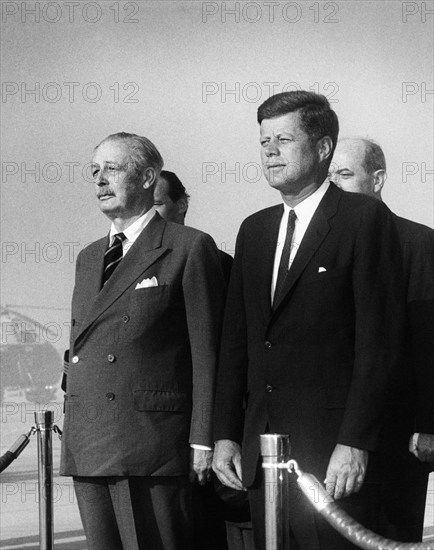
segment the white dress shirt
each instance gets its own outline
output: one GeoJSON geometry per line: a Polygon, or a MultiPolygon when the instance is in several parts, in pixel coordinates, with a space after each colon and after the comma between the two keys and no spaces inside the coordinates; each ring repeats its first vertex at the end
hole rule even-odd
{"type": "MultiPolygon", "coordinates": [[[[141,216],[127,228],[122,232],[126,237],[122,243],[123,251],[123,257],[125,255],[137,239],[140,234],[154,216],[156,212],[155,208],[151,207],[146,213],[141,216]]],[[[114,236],[119,233],[112,222],[110,230],[110,241],[109,246],[113,245],[114,236]]]]}
{"type": "Polygon", "coordinates": [[[275,254],[271,291],[271,303],[273,303],[274,294],[276,285],[280,261],[286,236],[288,219],[290,210],[294,210],[297,217],[294,230],[291,246],[290,256],[288,268],[289,269],[294,259],[311,220],[319,204],[329,187],[330,182],[327,178],[316,191],[305,199],[292,209],[285,203],[283,204],[284,208],[284,212],[281,219],[275,254]]]}

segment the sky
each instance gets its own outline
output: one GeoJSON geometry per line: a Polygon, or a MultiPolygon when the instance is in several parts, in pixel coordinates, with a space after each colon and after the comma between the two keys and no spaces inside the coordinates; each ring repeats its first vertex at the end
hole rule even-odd
{"type": "Polygon", "coordinates": [[[186,223],[210,233],[220,248],[233,253],[237,231],[243,219],[257,210],[280,202],[280,194],[269,188],[260,171],[257,107],[273,93],[294,89],[307,89],[325,94],[338,114],[342,136],[372,137],[383,146],[389,168],[383,199],[395,213],[434,227],[433,174],[433,2],[367,1],[229,2],[175,1],[17,2],[1,0],[1,30],[1,159],[2,171],[1,194],[1,302],[36,318],[51,329],[40,334],[60,349],[68,344],[70,307],[77,253],[87,244],[109,232],[109,221],[99,212],[88,170],[94,146],[111,133],[125,131],[144,135],[154,142],[164,158],[166,169],[176,172],[192,197],[186,223]]]}

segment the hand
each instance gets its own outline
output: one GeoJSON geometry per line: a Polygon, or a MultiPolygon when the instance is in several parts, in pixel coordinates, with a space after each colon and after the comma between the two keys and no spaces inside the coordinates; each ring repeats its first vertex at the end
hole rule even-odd
{"type": "Polygon", "coordinates": [[[434,434],[418,433],[420,434],[415,434],[410,438],[409,445],[409,451],[415,456],[422,462],[434,462],[434,434]]]}
{"type": "Polygon", "coordinates": [[[355,448],[340,444],[337,444],[330,459],[325,480],[327,491],[334,499],[339,499],[343,497],[359,491],[363,483],[365,477],[368,461],[368,451],[355,448]]]}
{"type": "Polygon", "coordinates": [[[190,470],[189,477],[191,482],[193,482],[197,479],[198,483],[201,485],[205,485],[207,481],[209,481],[211,472],[213,455],[213,451],[194,448],[191,448],[190,453],[190,470]]]}
{"type": "Polygon", "coordinates": [[[230,440],[220,440],[216,442],[214,452],[213,469],[220,481],[227,486],[237,490],[246,490],[242,484],[241,455],[241,449],[240,445],[230,440]]]}

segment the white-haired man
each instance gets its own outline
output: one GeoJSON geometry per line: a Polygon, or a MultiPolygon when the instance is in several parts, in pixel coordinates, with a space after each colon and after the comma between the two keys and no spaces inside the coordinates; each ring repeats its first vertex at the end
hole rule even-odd
{"type": "MultiPolygon", "coordinates": [[[[434,323],[434,230],[428,227],[395,215],[395,220],[401,242],[407,289],[406,373],[402,374],[408,382],[396,402],[396,407],[391,407],[389,433],[384,434],[387,442],[394,434],[395,445],[391,447],[387,444],[385,458],[389,466],[383,470],[388,477],[385,484],[383,496],[386,528],[385,534],[398,540],[407,541],[421,540],[423,528],[425,501],[429,468],[423,462],[434,462],[434,341],[432,334],[434,323]]],[[[387,176],[385,156],[380,146],[372,140],[357,138],[339,140],[330,169],[332,181],[339,187],[346,191],[365,194],[382,201],[381,193],[387,176]]]]}
{"type": "Polygon", "coordinates": [[[154,209],[153,187],[164,163],[159,152],[147,138],[119,132],[103,140],[94,151],[92,168],[98,205],[112,223],[109,235],[89,245],[78,256],[72,307],[71,353],[65,380],[65,418],[62,445],[61,474],[72,475],[89,550],[190,550],[193,546],[189,473],[202,483],[206,481],[211,467],[213,441],[211,427],[216,362],[225,287],[218,251],[212,238],[203,232],[165,221],[154,209]]]}

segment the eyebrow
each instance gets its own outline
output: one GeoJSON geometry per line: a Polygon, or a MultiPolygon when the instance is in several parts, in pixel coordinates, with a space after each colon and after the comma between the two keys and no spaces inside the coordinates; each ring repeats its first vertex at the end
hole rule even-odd
{"type": "Polygon", "coordinates": [[[340,168],[336,170],[335,171],[335,172],[340,173],[344,171],[348,171],[353,172],[353,170],[349,168],[345,167],[341,167],[343,168],[340,168]]]}
{"type": "MultiPolygon", "coordinates": [[[[296,137],[297,136],[293,133],[289,131],[285,131],[283,130],[273,135],[278,138],[282,137],[283,135],[291,137],[295,139],[296,137]]],[[[269,133],[265,133],[261,135],[259,139],[263,139],[267,137],[270,137],[271,134],[269,133]]]]}
{"type": "MultiPolygon", "coordinates": [[[[109,165],[122,168],[126,166],[128,166],[128,162],[122,163],[121,163],[114,161],[107,160],[102,163],[104,166],[109,165]]],[[[98,167],[101,165],[98,163],[92,162],[91,165],[92,169],[94,167],[98,167]]]]}

